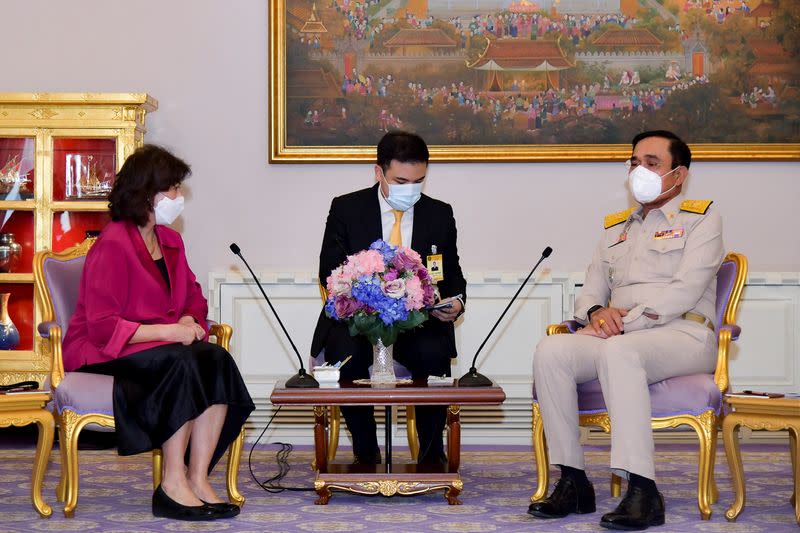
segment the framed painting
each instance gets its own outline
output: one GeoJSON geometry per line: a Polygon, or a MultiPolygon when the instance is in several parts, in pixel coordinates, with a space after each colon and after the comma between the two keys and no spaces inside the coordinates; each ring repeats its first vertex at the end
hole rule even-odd
{"type": "Polygon", "coordinates": [[[434,161],[586,161],[623,160],[629,153],[629,139],[645,129],[670,129],[690,143],[697,160],[800,160],[800,40],[796,30],[800,21],[800,0],[273,0],[269,2],[269,42],[270,162],[372,161],[377,140],[387,131],[401,129],[417,132],[429,143],[434,161]]]}

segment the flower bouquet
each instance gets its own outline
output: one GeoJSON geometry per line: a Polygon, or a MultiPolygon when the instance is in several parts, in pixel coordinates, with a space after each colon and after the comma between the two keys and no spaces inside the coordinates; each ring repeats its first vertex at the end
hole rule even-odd
{"type": "Polygon", "coordinates": [[[382,240],[376,240],[368,249],[349,256],[344,263],[332,271],[326,282],[328,296],[325,306],[326,316],[347,323],[350,335],[365,335],[373,346],[374,361],[371,379],[373,383],[395,382],[394,367],[391,351],[386,348],[393,344],[401,332],[410,330],[423,324],[428,317],[426,309],[434,303],[434,289],[432,280],[418,253],[409,248],[393,246],[382,240]]]}

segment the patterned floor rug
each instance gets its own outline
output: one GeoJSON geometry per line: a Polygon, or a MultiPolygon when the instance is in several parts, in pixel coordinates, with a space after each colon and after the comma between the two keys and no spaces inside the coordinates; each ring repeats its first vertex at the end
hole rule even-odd
{"type": "MultiPolygon", "coordinates": [[[[615,508],[617,500],[608,495],[608,448],[587,447],[588,474],[596,485],[598,513],[545,522],[525,514],[533,488],[535,469],[529,447],[468,447],[462,454],[462,471],[465,486],[461,506],[448,506],[441,493],[409,497],[368,497],[336,493],[327,506],[314,506],[314,492],[266,493],[250,478],[245,457],[240,474],[240,485],[247,502],[241,515],[234,519],[202,523],[180,522],[154,518],[150,511],[151,494],[149,453],[131,457],[118,457],[114,450],[82,451],[80,457],[80,498],[74,519],[65,519],[54,496],[60,466],[58,453],[54,451],[47,474],[45,500],[55,508],[52,518],[40,520],[30,505],[30,472],[33,450],[25,446],[0,446],[0,531],[17,532],[45,531],[138,532],[216,531],[237,532],[453,532],[604,531],[598,524],[601,514],[615,508]]],[[[717,477],[721,495],[710,521],[700,521],[696,503],[697,457],[695,445],[661,445],[657,447],[658,482],[667,502],[667,525],[650,530],[658,532],[761,532],[798,531],[789,502],[793,483],[787,445],[742,446],[748,493],[747,507],[736,523],[726,522],[724,512],[732,501],[730,479],[722,448],[718,452],[717,477]]],[[[284,480],[285,486],[310,487],[313,479],[310,467],[312,451],[303,447],[290,455],[291,470],[284,480]]],[[[253,455],[253,466],[259,480],[275,474],[275,447],[258,446],[253,455]]],[[[214,483],[224,494],[222,470],[214,474],[214,483]]],[[[340,457],[350,456],[343,450],[340,457]]]]}

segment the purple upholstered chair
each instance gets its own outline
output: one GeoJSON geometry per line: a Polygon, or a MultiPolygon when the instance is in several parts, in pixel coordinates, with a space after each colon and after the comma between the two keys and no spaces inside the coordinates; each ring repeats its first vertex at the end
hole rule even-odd
{"type": "MultiPolygon", "coordinates": [[[[328,456],[328,462],[331,463],[335,459],[339,440],[341,412],[339,406],[330,406],[329,411],[328,456]]],[[[413,460],[417,460],[419,452],[419,444],[416,426],[415,407],[409,404],[406,408],[406,427],[410,453],[413,460]]],[[[411,373],[406,367],[394,360],[394,368],[395,374],[398,379],[411,379],[411,373]]],[[[316,356],[309,357],[309,371],[316,366],[320,366],[325,363],[324,350],[316,356]]],[[[323,305],[326,303],[328,294],[325,287],[320,283],[319,288],[323,305]]],[[[371,376],[373,366],[369,366],[369,371],[371,376]]],[[[387,424],[392,421],[386,421],[387,424]]]]}
{"type": "MultiPolygon", "coordinates": [[[[91,238],[74,247],[59,253],[48,251],[38,252],[34,258],[34,275],[37,297],[42,306],[42,322],[38,326],[43,352],[52,356],[51,372],[49,377],[50,387],[53,391],[53,410],[59,430],[62,472],[57,491],[58,501],[65,502],[64,513],[67,518],[74,516],[78,495],[78,436],[83,428],[113,431],[114,421],[112,398],[113,377],[79,372],[64,372],[62,357],[62,338],[66,335],[69,322],[77,303],[80,281],[86,255],[96,239],[91,238]]],[[[227,492],[231,502],[241,506],[245,499],[238,490],[237,474],[244,436],[244,429],[230,447],[227,465],[227,492]]],[[[213,324],[209,332],[224,349],[228,350],[233,328],[223,324],[213,324]]],[[[153,450],[153,478],[154,488],[160,484],[162,475],[162,450],[153,450]]]]}
{"type": "MultiPolygon", "coordinates": [[[[698,505],[702,519],[710,519],[711,505],[717,500],[718,493],[714,478],[714,466],[718,427],[721,415],[722,397],[729,387],[728,366],[728,352],[731,341],[738,339],[741,329],[735,322],[739,303],[747,272],[747,260],[744,255],[733,252],[727,255],[718,271],[715,324],[718,337],[718,358],[714,374],[699,374],[670,378],[650,385],[653,430],[687,425],[696,431],[699,441],[698,505]]],[[[601,427],[606,433],[612,430],[598,379],[577,386],[580,425],[601,427]]],[[[533,433],[534,451],[537,468],[537,489],[530,499],[537,502],[545,497],[548,485],[549,463],[540,408],[538,403],[534,383],[533,398],[533,433]]],[[[573,320],[547,327],[547,334],[573,333],[581,326],[573,320]]],[[[620,478],[612,474],[611,490],[614,497],[620,494],[620,478]]]]}

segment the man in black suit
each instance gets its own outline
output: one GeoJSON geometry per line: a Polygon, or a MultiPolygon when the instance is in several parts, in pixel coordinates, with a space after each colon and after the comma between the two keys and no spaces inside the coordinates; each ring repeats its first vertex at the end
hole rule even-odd
{"type": "MultiPolygon", "coordinates": [[[[410,245],[425,261],[428,255],[435,256],[443,278],[437,284],[442,303],[451,303],[450,307],[432,311],[428,320],[421,327],[400,334],[394,346],[394,358],[409,369],[414,378],[450,375],[450,359],[457,356],[453,323],[464,311],[466,284],[459,262],[456,243],[457,232],[451,206],[420,193],[428,168],[429,153],[425,142],[417,135],[404,132],[390,132],[382,138],[377,149],[377,163],[374,168],[377,183],[372,187],[334,198],[327,220],[320,256],[319,278],[323,284],[333,269],[344,262],[347,256],[368,248],[376,240],[382,238],[392,244],[410,245]]],[[[341,380],[369,378],[368,368],[372,363],[372,349],[365,337],[351,337],[345,324],[328,318],[323,311],[320,315],[310,351],[315,356],[325,349],[325,359],[332,363],[343,360],[348,354],[354,356],[341,370],[341,380]]],[[[417,406],[416,411],[420,447],[419,464],[445,463],[442,435],[446,419],[446,406],[417,406]]],[[[342,407],[342,412],[353,438],[356,463],[380,463],[373,406],[359,407],[342,407]]]]}

